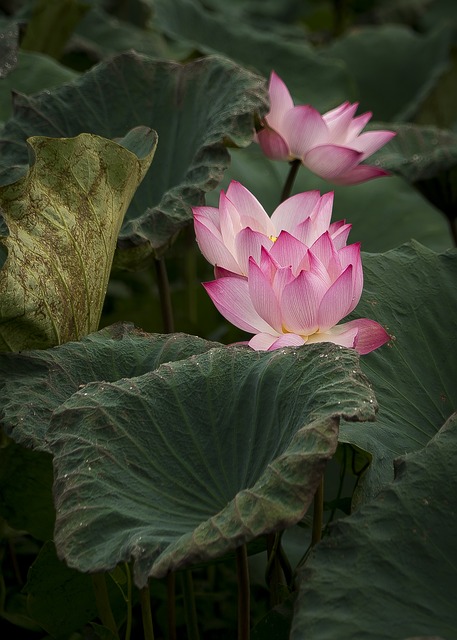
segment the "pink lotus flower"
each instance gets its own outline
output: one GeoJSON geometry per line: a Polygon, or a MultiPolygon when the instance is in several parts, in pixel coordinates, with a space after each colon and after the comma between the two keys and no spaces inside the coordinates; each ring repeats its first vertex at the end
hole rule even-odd
{"type": "Polygon", "coordinates": [[[248,275],[250,256],[259,263],[262,247],[268,250],[282,246],[282,240],[278,245],[276,241],[284,230],[303,245],[310,246],[327,230],[333,242],[338,249],[345,245],[351,226],[342,221],[330,224],[333,200],[333,192],[320,196],[319,191],[311,191],[295,195],[279,205],[270,218],[258,200],[244,187],[239,182],[231,181],[226,193],[220,192],[219,208],[203,206],[193,208],[195,231],[200,250],[208,261],[216,267],[216,277],[231,274],[248,275]]]}
{"type": "Polygon", "coordinates": [[[270,350],[282,347],[320,342],[329,342],[356,349],[361,355],[369,352],[388,342],[389,336],[382,326],[370,319],[358,319],[342,324],[336,324],[357,306],[363,287],[363,275],[359,243],[345,246],[350,227],[343,222],[330,224],[332,199],[330,194],[321,197],[315,192],[299,194],[281,203],[270,220],[253,195],[237,183],[231,183],[226,195],[222,194],[219,208],[199,207],[195,209],[197,236],[204,254],[216,267],[216,280],[203,285],[220,313],[234,325],[247,332],[255,334],[248,344],[256,350],[270,350]]]}
{"type": "Polygon", "coordinates": [[[288,160],[299,159],[303,165],[319,176],[337,184],[355,184],[389,174],[382,169],[360,163],[388,142],[396,133],[388,131],[375,131],[361,132],[373,114],[369,112],[353,118],[359,104],[344,103],[321,116],[319,112],[310,105],[295,106],[286,86],[276,73],[272,71],[269,85],[270,111],[265,118],[265,127],[257,133],[257,139],[266,157],[278,160],[288,160]]]}

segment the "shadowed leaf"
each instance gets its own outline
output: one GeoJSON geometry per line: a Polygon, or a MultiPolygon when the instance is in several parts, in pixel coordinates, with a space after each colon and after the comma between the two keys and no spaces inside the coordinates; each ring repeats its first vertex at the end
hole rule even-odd
{"type": "Polygon", "coordinates": [[[456,566],[455,533],[457,522],[455,495],[457,484],[457,421],[454,415],[435,436],[424,449],[408,455],[396,463],[396,479],[372,501],[364,505],[356,514],[337,523],[329,538],[318,545],[301,574],[301,589],[297,598],[291,640],[333,640],[336,630],[339,637],[354,640],[390,640],[432,637],[453,638],[457,636],[457,620],[454,603],[456,566]]]}
{"type": "Polygon", "coordinates": [[[361,361],[362,369],[373,385],[380,408],[376,423],[365,430],[354,429],[350,423],[341,424],[340,441],[352,443],[373,455],[372,463],[359,487],[364,497],[375,495],[385,483],[392,479],[394,457],[423,448],[457,408],[457,334],[455,330],[457,313],[457,253],[452,251],[439,255],[413,242],[397,249],[378,255],[365,254],[363,258],[365,280],[363,298],[352,316],[373,318],[382,324],[394,338],[389,345],[364,356],[361,361]]]}

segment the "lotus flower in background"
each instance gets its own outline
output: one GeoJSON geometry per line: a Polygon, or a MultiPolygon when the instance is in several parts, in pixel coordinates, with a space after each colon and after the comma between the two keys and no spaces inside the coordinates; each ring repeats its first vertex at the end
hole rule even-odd
{"type": "Polygon", "coordinates": [[[277,240],[283,231],[299,242],[303,245],[310,246],[327,230],[336,248],[340,248],[345,245],[351,226],[343,221],[330,224],[333,204],[333,192],[321,196],[318,191],[304,192],[291,197],[279,205],[270,218],[260,203],[246,188],[236,181],[231,181],[226,193],[220,192],[219,208],[204,206],[193,208],[196,237],[201,251],[207,260],[216,267],[216,276],[235,274],[247,276],[250,256],[259,263],[262,247],[269,250],[275,246],[276,254],[283,245],[283,238],[278,245],[277,240]]]}
{"type": "Polygon", "coordinates": [[[354,117],[358,104],[346,102],[322,115],[310,105],[294,106],[292,98],[286,86],[276,73],[272,71],[269,84],[270,110],[265,119],[265,126],[257,134],[257,140],[266,156],[276,160],[290,160],[298,159],[310,170],[317,175],[336,184],[355,184],[389,174],[385,170],[360,163],[388,142],[396,133],[382,130],[360,133],[373,115],[370,112],[354,117]]]}
{"type": "Polygon", "coordinates": [[[356,349],[361,355],[369,352],[389,341],[389,336],[382,326],[370,319],[356,319],[341,325],[336,324],[356,307],[363,289],[363,274],[359,244],[345,245],[351,227],[343,222],[330,224],[332,205],[332,193],[321,197],[316,191],[299,194],[283,202],[270,218],[252,194],[238,183],[232,182],[226,194],[222,193],[219,208],[195,207],[194,213],[197,238],[203,253],[215,267],[216,279],[203,285],[220,313],[235,326],[255,336],[247,343],[255,350],[271,350],[286,346],[295,346],[318,342],[329,342],[356,349]]]}

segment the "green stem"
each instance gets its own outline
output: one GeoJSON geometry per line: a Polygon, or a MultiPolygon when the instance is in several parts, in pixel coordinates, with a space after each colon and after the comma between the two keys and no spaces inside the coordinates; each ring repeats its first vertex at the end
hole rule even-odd
{"type": "Polygon", "coordinates": [[[457,217],[453,217],[455,218],[448,218],[449,225],[452,238],[453,238],[454,246],[457,247],[457,217]]]}
{"type": "Polygon", "coordinates": [[[238,640],[249,640],[250,636],[250,592],[249,573],[247,549],[245,543],[236,549],[236,565],[237,573],[238,595],[238,640]]]}
{"type": "Polygon", "coordinates": [[[152,617],[151,608],[149,586],[147,586],[139,590],[141,607],[143,628],[144,640],[154,640],[154,634],[152,617]]]}
{"type": "Polygon", "coordinates": [[[315,494],[314,498],[313,513],[312,536],[311,546],[313,546],[319,542],[322,538],[323,518],[324,494],[324,481],[322,476],[320,484],[315,494]]]}
{"type": "Polygon", "coordinates": [[[130,640],[131,636],[132,624],[132,583],[130,569],[129,565],[125,562],[125,568],[127,579],[127,616],[126,623],[125,640],[130,640]]]}
{"type": "Polygon", "coordinates": [[[180,576],[181,580],[181,586],[183,594],[188,640],[199,640],[199,634],[197,617],[193,581],[191,570],[187,570],[180,576]]]}
{"type": "Polygon", "coordinates": [[[285,183],[283,189],[280,202],[284,202],[290,195],[301,163],[300,159],[295,159],[289,163],[290,165],[290,169],[285,183]]]}
{"type": "Polygon", "coordinates": [[[95,597],[98,614],[102,624],[114,634],[115,638],[119,639],[117,627],[112,611],[109,600],[109,597],[104,573],[92,574],[92,581],[95,597]]]}
{"type": "Polygon", "coordinates": [[[266,571],[266,579],[270,594],[270,606],[273,607],[281,602],[280,591],[280,585],[282,580],[281,569],[278,554],[278,549],[280,545],[280,533],[272,533],[267,535],[267,557],[268,559],[266,571]]]}
{"type": "Polygon", "coordinates": [[[167,576],[167,611],[168,633],[168,640],[177,640],[176,629],[176,582],[175,573],[169,573],[167,576]]]}
{"type": "Polygon", "coordinates": [[[162,258],[155,260],[157,279],[162,315],[163,324],[165,333],[174,333],[174,320],[168,276],[164,259],[162,258]]]}

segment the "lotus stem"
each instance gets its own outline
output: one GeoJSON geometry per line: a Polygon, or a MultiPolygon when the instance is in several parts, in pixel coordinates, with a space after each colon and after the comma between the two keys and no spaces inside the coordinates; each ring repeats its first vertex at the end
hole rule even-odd
{"type": "Polygon", "coordinates": [[[249,573],[247,548],[244,544],[236,549],[236,561],[238,592],[238,640],[249,640],[250,636],[250,590],[249,573]]]}
{"type": "Polygon", "coordinates": [[[187,570],[181,576],[181,586],[183,594],[188,640],[199,640],[199,634],[193,582],[192,574],[191,570],[187,570]]]}
{"type": "Polygon", "coordinates": [[[125,568],[127,580],[127,595],[126,599],[127,605],[127,616],[126,623],[125,640],[130,640],[131,636],[132,624],[132,582],[130,569],[129,565],[125,562],[125,568]]]}
{"type": "Polygon", "coordinates": [[[290,196],[301,162],[298,158],[289,163],[290,165],[290,169],[285,183],[282,191],[280,203],[284,202],[290,196]]]}
{"type": "Polygon", "coordinates": [[[175,573],[170,572],[167,576],[167,611],[168,633],[168,640],[177,640],[176,629],[176,578],[175,573]]]}
{"type": "Polygon", "coordinates": [[[321,481],[317,490],[314,497],[313,511],[313,515],[312,534],[311,546],[313,546],[319,542],[322,538],[323,518],[324,494],[324,481],[322,476],[321,481]]]}
{"type": "Polygon", "coordinates": [[[457,217],[448,217],[451,235],[453,239],[454,246],[457,248],[457,217]]]}
{"type": "Polygon", "coordinates": [[[154,640],[154,634],[152,617],[151,608],[149,586],[147,586],[139,590],[142,615],[143,628],[144,638],[146,640],[154,640]]]}
{"type": "Polygon", "coordinates": [[[119,639],[118,629],[111,609],[107,587],[104,573],[92,574],[92,581],[98,614],[103,625],[111,631],[116,639],[119,639]]]}
{"type": "Polygon", "coordinates": [[[165,261],[163,258],[155,260],[157,279],[162,316],[164,331],[166,333],[174,333],[174,322],[169,281],[165,261]]]}
{"type": "Polygon", "coordinates": [[[268,561],[266,571],[266,579],[270,592],[270,606],[273,607],[281,602],[280,591],[280,586],[282,577],[278,551],[280,544],[280,533],[272,533],[267,535],[267,553],[268,561]]]}

